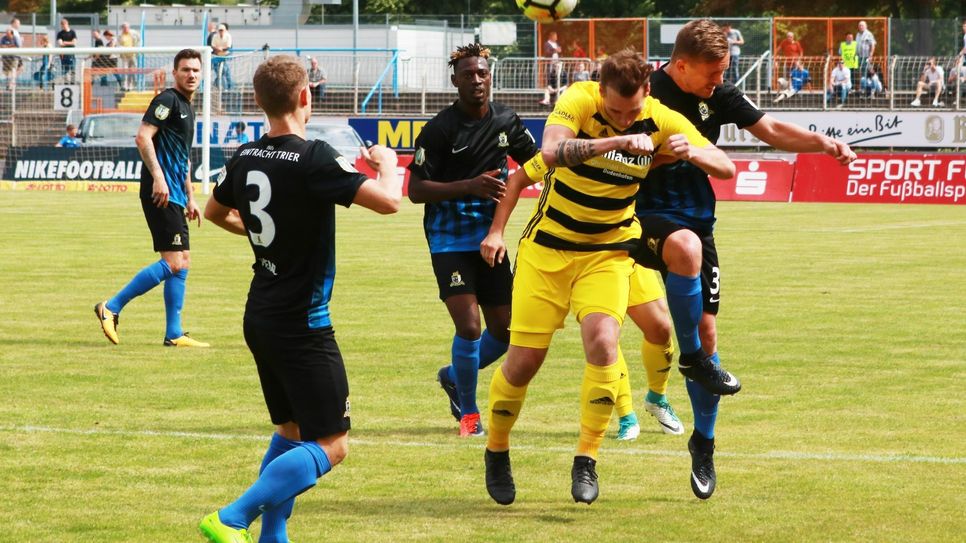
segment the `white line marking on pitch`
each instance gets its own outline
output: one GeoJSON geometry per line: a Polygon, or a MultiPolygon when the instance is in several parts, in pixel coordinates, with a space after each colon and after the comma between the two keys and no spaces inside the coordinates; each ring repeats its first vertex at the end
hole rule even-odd
{"type": "MultiPolygon", "coordinates": [[[[810,453],[795,451],[773,451],[761,453],[746,453],[722,451],[715,454],[719,457],[759,460],[806,460],[895,463],[960,464],[966,464],[966,457],[949,457],[897,454],[810,453]]],[[[228,434],[194,432],[142,430],[138,431],[101,429],[70,429],[28,425],[26,426],[0,426],[0,431],[14,433],[43,433],[98,436],[153,437],[188,439],[255,441],[267,442],[271,434],[260,435],[228,434]]],[[[389,440],[375,440],[354,438],[350,437],[350,444],[364,446],[386,446],[428,448],[446,448],[455,449],[465,447],[461,442],[413,442],[389,440]]],[[[648,450],[612,447],[607,450],[607,454],[672,457],[687,457],[688,453],[684,451],[652,451],[648,450]]],[[[514,450],[569,453],[573,451],[573,447],[548,447],[517,445],[514,450]]]]}

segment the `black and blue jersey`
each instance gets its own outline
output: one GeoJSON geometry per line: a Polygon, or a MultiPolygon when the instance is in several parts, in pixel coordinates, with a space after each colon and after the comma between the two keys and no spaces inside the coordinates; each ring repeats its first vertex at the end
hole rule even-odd
{"type": "MultiPolygon", "coordinates": [[[[640,188],[637,198],[636,212],[639,216],[658,215],[697,231],[709,233],[714,229],[716,199],[707,174],[698,167],[687,161],[679,161],[675,163],[652,168],[640,188]]],[[[682,90],[664,70],[655,70],[650,79],[650,95],[673,110],[682,114],[712,143],[716,143],[723,125],[733,123],[742,128],[756,124],[764,115],[737,87],[727,82],[715,88],[712,98],[704,99],[682,90]]]]}
{"type": "MultiPolygon", "coordinates": [[[[186,207],[187,201],[185,182],[189,174],[190,149],[194,136],[195,117],[189,100],[173,88],[168,88],[156,96],[151,102],[142,119],[143,122],[156,126],[158,130],[152,139],[158,161],[164,174],[169,189],[169,201],[182,207],[186,207]]],[[[151,199],[153,179],[149,168],[141,168],[140,198],[151,199]]]]}
{"type": "Polygon", "coordinates": [[[248,234],[255,258],[245,317],[246,322],[265,328],[290,330],[313,330],[331,327],[329,307],[335,276],[335,203],[347,207],[353,202],[359,188],[367,178],[327,143],[318,140],[306,141],[295,134],[273,138],[264,136],[257,141],[240,146],[227,165],[225,173],[212,195],[221,204],[238,210],[248,234]]]}
{"type": "MultiPolygon", "coordinates": [[[[455,103],[440,112],[424,126],[415,143],[416,153],[408,169],[422,178],[436,182],[448,182],[470,179],[490,170],[501,170],[500,176],[505,182],[507,174],[507,154],[521,165],[538,151],[532,136],[512,108],[491,101],[488,113],[481,119],[473,119],[466,116],[455,103]]],[[[424,228],[431,253],[479,251],[479,245],[489,231],[496,205],[493,201],[468,195],[455,199],[425,204],[424,228]]]]}

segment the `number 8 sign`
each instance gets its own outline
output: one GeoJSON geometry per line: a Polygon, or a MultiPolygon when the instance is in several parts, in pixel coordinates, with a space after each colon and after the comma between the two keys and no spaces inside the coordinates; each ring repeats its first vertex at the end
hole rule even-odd
{"type": "Polygon", "coordinates": [[[64,111],[77,110],[81,109],[79,104],[81,96],[81,90],[79,85],[54,85],[54,101],[53,110],[64,111]]]}

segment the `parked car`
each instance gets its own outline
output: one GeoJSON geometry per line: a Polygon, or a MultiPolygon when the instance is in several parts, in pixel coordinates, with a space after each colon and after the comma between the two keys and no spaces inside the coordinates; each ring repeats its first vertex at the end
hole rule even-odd
{"type": "Polygon", "coordinates": [[[141,124],[142,115],[135,113],[105,113],[88,115],[82,119],[78,128],[78,137],[81,141],[81,146],[135,147],[135,137],[141,124]]]}
{"type": "Polygon", "coordinates": [[[359,148],[366,146],[364,141],[354,128],[346,124],[310,123],[306,127],[306,133],[307,139],[318,139],[326,142],[353,163],[360,155],[359,148]]]}

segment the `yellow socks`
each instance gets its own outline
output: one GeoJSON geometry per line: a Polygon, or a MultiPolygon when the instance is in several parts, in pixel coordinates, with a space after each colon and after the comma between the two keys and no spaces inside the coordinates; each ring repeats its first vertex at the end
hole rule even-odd
{"type": "Polygon", "coordinates": [[[621,378],[621,370],[618,362],[609,366],[603,367],[586,364],[581,390],[581,421],[580,436],[576,454],[596,458],[614,409],[621,378]]]}
{"type": "Polygon", "coordinates": [[[633,412],[633,407],[632,388],[630,384],[628,367],[619,347],[618,348],[618,356],[616,364],[620,372],[620,377],[618,393],[616,401],[615,409],[619,417],[623,417],[633,412]]]}
{"type": "Polygon", "coordinates": [[[666,394],[674,352],[674,347],[670,338],[665,345],[659,345],[650,343],[645,340],[642,343],[642,353],[643,363],[647,373],[648,385],[649,390],[661,395],[666,394]]]}
{"type": "Polygon", "coordinates": [[[505,451],[509,449],[509,434],[520,413],[525,398],[527,387],[523,386],[519,387],[511,385],[503,376],[502,365],[494,370],[489,391],[489,424],[486,448],[495,452],[505,451]]]}

